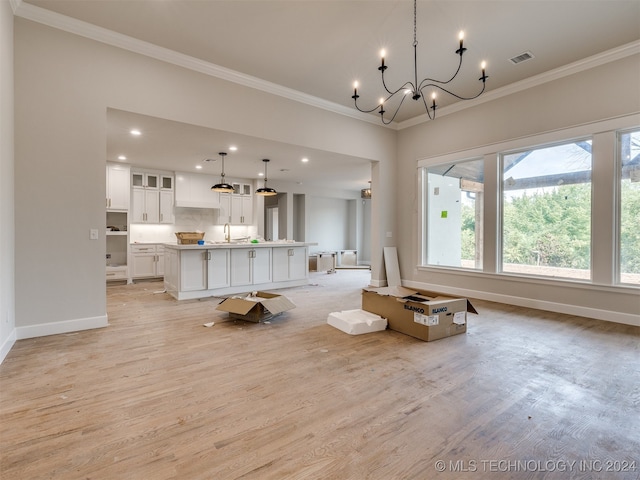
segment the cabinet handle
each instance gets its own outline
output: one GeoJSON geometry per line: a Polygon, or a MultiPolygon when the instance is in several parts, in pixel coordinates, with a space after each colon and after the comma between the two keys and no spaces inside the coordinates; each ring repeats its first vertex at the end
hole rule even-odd
{"type": "Polygon", "coordinates": [[[209,260],[210,262],[211,258],[211,252],[209,251],[207,251],[207,260],[209,260]]]}
{"type": "Polygon", "coordinates": [[[289,249],[288,251],[288,255],[290,256],[294,256],[294,251],[293,249],[289,249]]]}

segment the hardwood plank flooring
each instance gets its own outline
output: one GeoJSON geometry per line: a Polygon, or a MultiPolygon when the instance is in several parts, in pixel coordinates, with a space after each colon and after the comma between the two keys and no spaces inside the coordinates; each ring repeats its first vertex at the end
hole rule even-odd
{"type": "Polygon", "coordinates": [[[161,281],[108,287],[109,328],[18,341],[0,367],[0,477],[4,479],[381,479],[513,478],[518,479],[639,479],[640,471],[640,328],[475,300],[479,315],[468,316],[468,333],[428,343],[392,331],[350,336],[326,324],[329,312],[360,308],[360,290],[370,281],[367,270],[340,270],[337,274],[313,273],[309,286],[280,290],[298,306],[268,323],[256,324],[232,320],[215,308],[220,298],[178,302],[162,292],[161,281]]]}

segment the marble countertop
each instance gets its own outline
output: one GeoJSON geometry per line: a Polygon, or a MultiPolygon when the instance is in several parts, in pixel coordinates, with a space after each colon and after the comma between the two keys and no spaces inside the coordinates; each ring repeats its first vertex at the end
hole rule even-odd
{"type": "Polygon", "coordinates": [[[232,248],[236,249],[247,248],[278,247],[288,247],[311,246],[317,245],[317,243],[307,242],[282,241],[262,242],[258,243],[242,242],[217,242],[205,241],[205,245],[191,244],[186,245],[174,243],[162,243],[167,248],[171,248],[181,250],[193,250],[219,248],[232,248]]]}

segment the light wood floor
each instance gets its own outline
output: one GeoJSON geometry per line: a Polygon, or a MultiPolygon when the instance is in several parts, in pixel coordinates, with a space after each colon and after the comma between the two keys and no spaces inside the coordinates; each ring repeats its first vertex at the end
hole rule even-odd
{"type": "Polygon", "coordinates": [[[477,301],[478,315],[470,315],[467,334],[427,343],[390,331],[352,337],[326,324],[329,312],[360,308],[360,290],[369,282],[369,271],[342,270],[335,274],[313,273],[310,286],[282,290],[298,307],[265,325],[232,321],[215,309],[216,299],[177,302],[161,292],[162,283],[152,282],[108,287],[109,328],[19,341],[0,367],[0,476],[3,480],[50,479],[223,479],[499,479],[638,479],[640,475],[640,328],[477,301]],[[215,320],[211,329],[202,325],[215,320]]]}

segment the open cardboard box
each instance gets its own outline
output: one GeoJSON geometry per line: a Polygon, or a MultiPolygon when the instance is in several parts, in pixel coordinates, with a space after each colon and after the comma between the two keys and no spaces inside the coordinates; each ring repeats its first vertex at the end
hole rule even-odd
{"type": "Polygon", "coordinates": [[[228,312],[230,317],[257,323],[270,319],[288,310],[295,308],[295,305],[286,296],[266,292],[258,291],[255,296],[238,297],[236,296],[225,299],[215,309],[228,312]]]}
{"type": "Polygon", "coordinates": [[[472,304],[466,298],[457,298],[433,292],[424,291],[397,286],[398,287],[364,288],[362,294],[362,309],[381,316],[387,319],[389,329],[403,333],[425,341],[431,341],[466,332],[467,324],[466,318],[467,312],[478,314],[472,304]]]}

